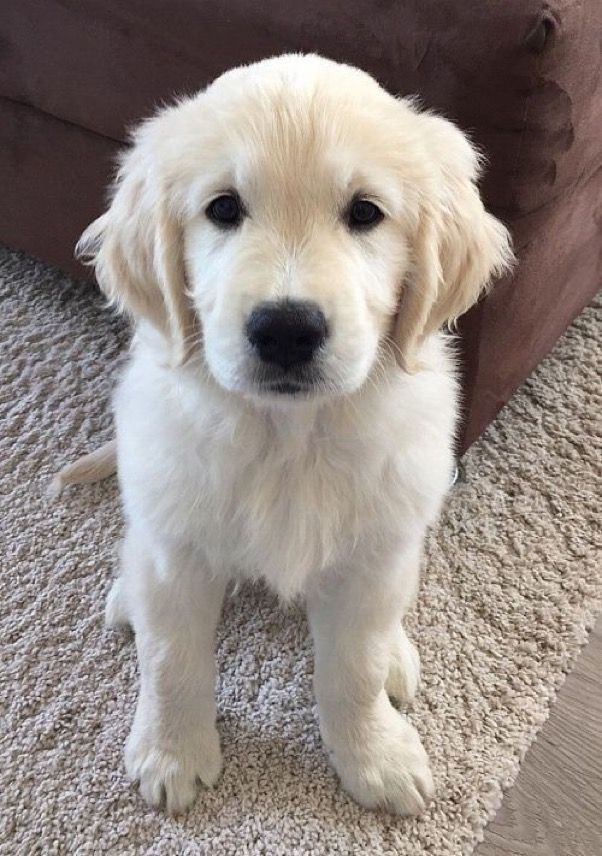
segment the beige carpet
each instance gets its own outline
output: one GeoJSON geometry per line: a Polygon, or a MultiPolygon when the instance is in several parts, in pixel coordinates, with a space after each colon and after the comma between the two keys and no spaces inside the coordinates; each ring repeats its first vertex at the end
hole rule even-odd
{"type": "Polygon", "coordinates": [[[406,821],[360,810],[338,788],[320,744],[311,692],[311,651],[304,617],[293,609],[284,614],[263,589],[247,587],[229,601],[219,637],[219,724],[225,752],[225,773],[215,790],[202,792],[193,810],[182,819],[170,819],[146,808],[125,778],[120,752],[133,714],[137,679],[132,639],[103,629],[101,610],[114,566],[113,551],[122,525],[114,482],[67,492],[56,502],[45,498],[46,485],[55,466],[109,438],[112,429],[107,400],[127,336],[94,292],[14,253],[0,253],[1,393],[0,473],[2,481],[1,674],[0,853],[13,854],[379,854],[454,856],[471,851],[503,788],[515,779],[520,759],[547,715],[549,703],[584,640],[602,600],[594,543],[600,528],[600,411],[600,313],[589,308],[467,457],[467,482],[452,493],[442,523],[432,537],[419,606],[410,626],[422,654],[424,685],[412,716],[432,757],[438,793],[436,804],[421,819],[406,821]]]}

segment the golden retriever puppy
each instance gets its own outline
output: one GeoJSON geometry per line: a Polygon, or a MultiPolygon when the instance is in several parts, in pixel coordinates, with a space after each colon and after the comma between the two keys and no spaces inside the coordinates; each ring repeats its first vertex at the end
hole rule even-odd
{"type": "MultiPolygon", "coordinates": [[[[452,441],[458,406],[453,364],[442,328],[472,305],[491,278],[509,266],[511,253],[507,230],[484,210],[476,185],[480,160],[463,134],[452,124],[388,94],[366,73],[316,56],[286,55],[227,72],[197,96],[183,99],[140,126],[121,164],[109,209],[83,234],[79,250],[91,260],[104,293],[136,320],[132,354],[115,396],[118,470],[127,524],[120,575],[109,594],[107,624],[129,623],[135,631],[141,678],[139,700],[125,752],[126,769],[148,802],[178,813],[194,802],[198,781],[214,785],[223,766],[216,721],[214,635],[227,585],[232,580],[261,578],[284,599],[303,598],[315,644],[315,686],[322,736],[343,787],[364,807],[383,806],[403,816],[421,811],[434,793],[428,761],[415,728],[391,705],[390,696],[408,705],[419,683],[419,658],[401,623],[415,593],[425,530],[435,521],[453,470],[452,441]]],[[[101,475],[113,468],[110,447],[98,461],[101,475]]]]}

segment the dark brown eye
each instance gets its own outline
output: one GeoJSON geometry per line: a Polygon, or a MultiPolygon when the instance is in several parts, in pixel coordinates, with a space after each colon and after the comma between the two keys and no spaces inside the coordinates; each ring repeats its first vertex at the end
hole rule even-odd
{"type": "Polygon", "coordinates": [[[209,219],[217,225],[226,228],[231,228],[239,225],[243,217],[243,209],[240,199],[234,194],[223,194],[212,201],[207,208],[206,213],[209,219]]]}
{"type": "Polygon", "coordinates": [[[360,199],[356,199],[351,206],[348,217],[348,224],[351,229],[360,230],[368,229],[375,226],[382,220],[384,215],[378,206],[368,200],[360,199]]]}

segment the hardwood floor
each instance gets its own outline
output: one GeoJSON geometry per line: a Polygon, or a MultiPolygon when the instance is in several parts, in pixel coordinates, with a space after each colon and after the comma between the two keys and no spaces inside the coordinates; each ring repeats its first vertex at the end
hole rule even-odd
{"type": "Polygon", "coordinates": [[[475,856],[602,856],[602,617],[590,635],[590,641],[579,657],[560,692],[549,719],[525,758],[517,781],[507,794],[497,815],[487,828],[484,841],[475,851],[475,856]]]}

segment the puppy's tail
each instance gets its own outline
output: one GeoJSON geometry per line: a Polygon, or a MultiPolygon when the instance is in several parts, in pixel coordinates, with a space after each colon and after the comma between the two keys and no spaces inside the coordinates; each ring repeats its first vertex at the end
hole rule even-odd
{"type": "Polygon", "coordinates": [[[75,484],[91,483],[103,480],[117,472],[117,465],[116,440],[111,440],[96,450],[79,458],[74,462],[63,467],[54,477],[50,490],[53,495],[58,495],[65,486],[75,484]]]}

